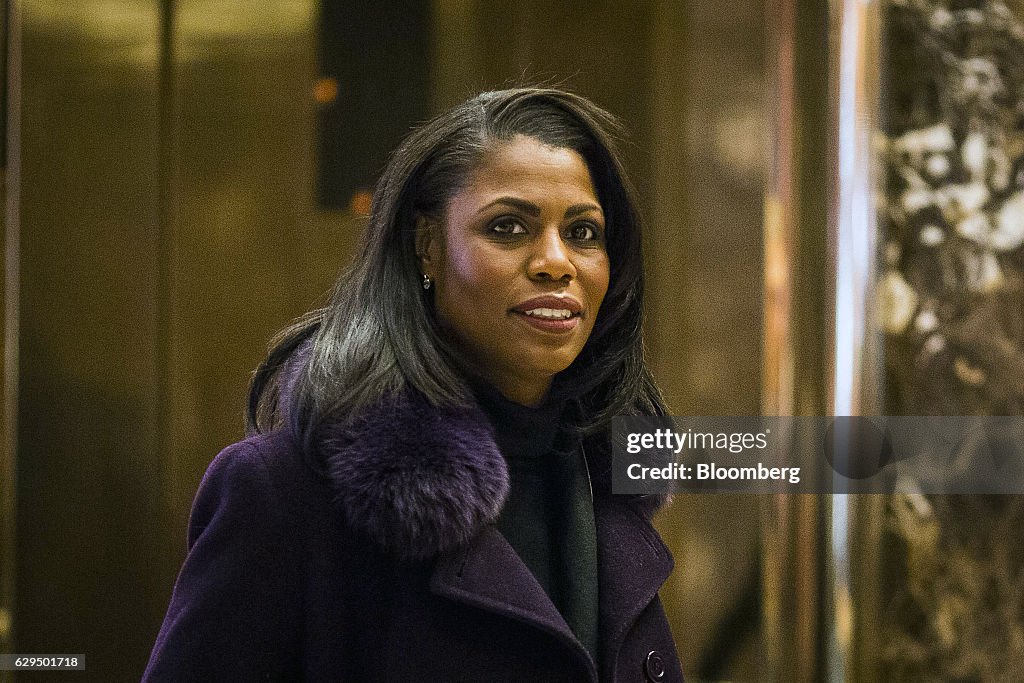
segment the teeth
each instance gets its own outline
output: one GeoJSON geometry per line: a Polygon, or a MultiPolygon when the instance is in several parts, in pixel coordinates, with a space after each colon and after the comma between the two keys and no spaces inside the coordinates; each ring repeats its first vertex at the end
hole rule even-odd
{"type": "Polygon", "coordinates": [[[525,315],[548,319],[567,319],[572,317],[572,312],[567,309],[536,308],[525,311],[525,315]]]}

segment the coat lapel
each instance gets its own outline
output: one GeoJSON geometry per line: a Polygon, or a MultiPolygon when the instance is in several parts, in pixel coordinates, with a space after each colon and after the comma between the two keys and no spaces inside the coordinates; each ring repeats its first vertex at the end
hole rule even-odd
{"type": "Polygon", "coordinates": [[[625,502],[607,498],[595,504],[595,520],[597,531],[599,587],[600,648],[603,671],[611,672],[615,670],[616,659],[626,635],[641,613],[653,600],[672,571],[674,564],[671,554],[647,519],[625,502]]]}
{"type": "MultiPolygon", "coordinates": [[[[674,563],[670,553],[649,522],[625,502],[606,500],[595,505],[595,520],[597,531],[599,581],[600,649],[604,671],[614,671],[617,655],[629,630],[641,613],[653,600],[673,569],[674,563]]],[[[594,667],[593,662],[535,578],[503,536],[494,527],[487,527],[468,548],[439,556],[431,581],[431,589],[436,595],[526,623],[550,633],[594,667]]]]}
{"type": "Polygon", "coordinates": [[[578,640],[542,587],[501,533],[493,527],[487,527],[469,546],[462,550],[445,554],[439,557],[430,584],[434,594],[528,624],[550,634],[587,662],[594,680],[597,680],[596,667],[585,647],[578,640]]]}

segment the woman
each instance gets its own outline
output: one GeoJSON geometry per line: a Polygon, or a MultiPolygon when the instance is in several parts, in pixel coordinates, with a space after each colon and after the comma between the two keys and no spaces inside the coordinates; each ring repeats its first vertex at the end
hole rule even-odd
{"type": "Polygon", "coordinates": [[[610,495],[610,419],[617,414],[665,414],[664,406],[642,357],[642,239],[634,200],[611,140],[612,117],[583,98],[553,89],[519,89],[481,94],[416,130],[394,153],[376,189],[363,251],[335,288],[331,302],[284,331],[254,379],[250,395],[249,438],[223,451],[210,466],[194,502],[189,531],[189,550],[145,675],[145,680],[559,681],[682,680],[674,645],[657,593],[672,568],[672,558],[648,521],[660,499],[610,495]]]}

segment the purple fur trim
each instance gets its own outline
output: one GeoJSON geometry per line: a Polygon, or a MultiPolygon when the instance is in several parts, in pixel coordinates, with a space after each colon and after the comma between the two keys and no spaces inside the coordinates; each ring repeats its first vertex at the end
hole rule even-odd
{"type": "Polygon", "coordinates": [[[506,462],[495,444],[487,418],[476,409],[433,407],[421,396],[408,394],[388,400],[347,423],[326,429],[321,443],[337,500],[349,523],[375,540],[383,549],[407,559],[424,559],[468,543],[482,528],[496,519],[508,495],[509,479],[506,462]]]}

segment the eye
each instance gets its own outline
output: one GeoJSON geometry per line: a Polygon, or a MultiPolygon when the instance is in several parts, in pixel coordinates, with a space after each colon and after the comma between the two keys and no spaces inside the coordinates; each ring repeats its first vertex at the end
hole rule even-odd
{"type": "Polygon", "coordinates": [[[578,223],[571,226],[569,231],[572,239],[583,241],[594,241],[598,239],[599,235],[597,227],[590,223],[578,223]]]}
{"type": "Polygon", "coordinates": [[[489,230],[500,235],[510,235],[525,234],[527,230],[518,218],[506,216],[495,220],[489,225],[489,230]]]}

